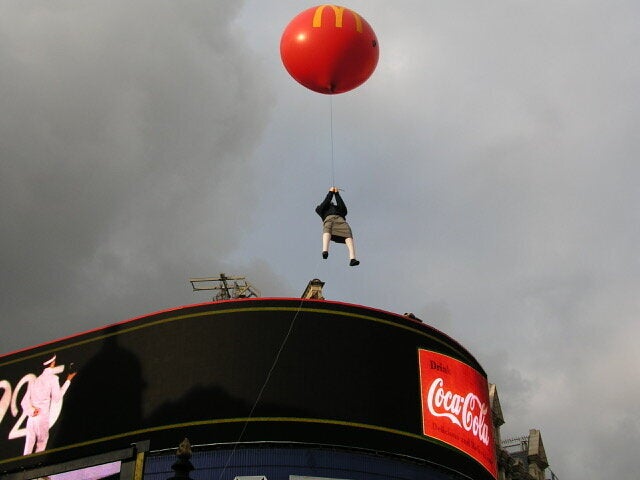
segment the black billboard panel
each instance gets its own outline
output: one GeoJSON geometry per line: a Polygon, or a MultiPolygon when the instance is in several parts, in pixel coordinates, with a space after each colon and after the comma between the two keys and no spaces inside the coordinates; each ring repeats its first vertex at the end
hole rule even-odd
{"type": "Polygon", "coordinates": [[[90,455],[122,447],[142,439],[149,439],[154,450],[172,447],[185,436],[194,444],[264,441],[300,442],[361,448],[418,458],[454,469],[477,478],[494,477],[471,453],[425,432],[424,384],[425,366],[419,366],[419,351],[435,352],[471,368],[486,383],[486,376],[477,361],[458,343],[441,332],[411,318],[361,306],[317,300],[253,298],[188,306],[153,314],[5,356],[0,357],[0,472],[90,455]]]}

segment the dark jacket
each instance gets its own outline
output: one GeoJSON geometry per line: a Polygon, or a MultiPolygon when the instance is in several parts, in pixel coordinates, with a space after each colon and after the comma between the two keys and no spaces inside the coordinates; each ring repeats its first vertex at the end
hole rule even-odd
{"type": "Polygon", "coordinates": [[[326,196],[322,203],[316,207],[315,212],[322,218],[323,222],[325,218],[330,215],[338,215],[344,218],[347,214],[347,208],[339,193],[340,192],[333,192],[329,191],[326,196]],[[337,205],[332,203],[331,204],[332,197],[335,195],[337,205]]]}

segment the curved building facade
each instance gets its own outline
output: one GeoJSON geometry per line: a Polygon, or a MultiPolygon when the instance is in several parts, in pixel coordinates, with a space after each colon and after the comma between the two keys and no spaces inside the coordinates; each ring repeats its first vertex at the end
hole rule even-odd
{"type": "Polygon", "coordinates": [[[11,478],[23,472],[125,449],[136,442],[148,442],[144,479],[168,478],[167,464],[175,460],[175,453],[166,453],[186,436],[194,447],[193,461],[200,478],[232,479],[245,476],[276,478],[462,478],[489,479],[497,477],[486,374],[472,355],[455,340],[416,319],[358,305],[319,300],[280,298],[249,298],[186,306],[152,314],[0,357],[0,472],[11,478]],[[63,393],[50,402],[46,445],[26,450],[35,429],[28,405],[45,374],[54,376],[63,393]],[[67,383],[68,373],[76,373],[67,383]]]}

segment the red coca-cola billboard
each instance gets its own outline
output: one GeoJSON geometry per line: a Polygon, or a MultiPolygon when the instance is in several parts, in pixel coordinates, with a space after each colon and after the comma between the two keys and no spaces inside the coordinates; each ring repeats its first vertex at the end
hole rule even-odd
{"type": "Polygon", "coordinates": [[[497,469],[487,381],[485,377],[468,365],[447,355],[428,350],[419,349],[419,362],[423,423],[423,434],[445,443],[463,451],[479,462],[493,477],[497,479],[497,469]]]}

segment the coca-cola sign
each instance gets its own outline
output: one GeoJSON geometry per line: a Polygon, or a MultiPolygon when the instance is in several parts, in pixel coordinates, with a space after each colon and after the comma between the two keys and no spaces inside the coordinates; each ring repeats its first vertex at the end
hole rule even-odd
{"type": "Polygon", "coordinates": [[[491,473],[497,479],[497,470],[487,382],[486,378],[468,365],[451,357],[432,351],[419,349],[419,358],[423,427],[423,434],[459,449],[472,457],[491,473]]]}

